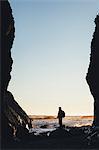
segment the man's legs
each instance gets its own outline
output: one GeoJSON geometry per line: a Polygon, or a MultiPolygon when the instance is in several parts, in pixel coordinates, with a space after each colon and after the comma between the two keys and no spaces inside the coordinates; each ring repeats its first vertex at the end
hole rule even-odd
{"type": "Polygon", "coordinates": [[[59,118],[59,124],[61,128],[62,126],[62,118],[59,118]]]}

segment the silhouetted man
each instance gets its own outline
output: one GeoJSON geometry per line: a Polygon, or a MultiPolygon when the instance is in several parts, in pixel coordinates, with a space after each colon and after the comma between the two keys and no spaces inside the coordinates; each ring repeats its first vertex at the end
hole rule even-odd
{"type": "Polygon", "coordinates": [[[61,128],[62,126],[62,118],[65,117],[65,113],[61,108],[60,106],[59,108],[58,114],[57,118],[59,119],[59,124],[61,128]]]}

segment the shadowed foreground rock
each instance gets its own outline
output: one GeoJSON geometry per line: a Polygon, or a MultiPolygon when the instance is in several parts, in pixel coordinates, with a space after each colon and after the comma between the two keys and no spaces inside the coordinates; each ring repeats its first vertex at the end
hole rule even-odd
{"type": "Polygon", "coordinates": [[[93,38],[91,44],[91,51],[90,62],[87,75],[86,78],[88,84],[92,95],[93,95],[94,99],[94,118],[93,125],[98,126],[99,126],[99,17],[98,14],[95,20],[95,26],[96,24],[94,35],[93,33],[93,38]]]}
{"type": "MultiPolygon", "coordinates": [[[[13,61],[11,57],[11,50],[14,38],[15,29],[14,26],[14,19],[12,15],[12,11],[9,3],[7,0],[5,1],[0,1],[1,10],[0,19],[0,23],[1,31],[0,29],[1,41],[1,78],[1,82],[0,86],[1,92],[1,143],[3,147],[6,145],[6,147],[8,142],[13,140],[14,132],[15,132],[17,127],[20,123],[20,121],[23,121],[25,125],[27,123],[29,118],[27,115],[14,99],[13,95],[8,91],[7,90],[8,85],[11,78],[11,77],[10,73],[12,69],[12,65],[13,61]]],[[[22,127],[24,128],[23,125],[22,127]]]]}

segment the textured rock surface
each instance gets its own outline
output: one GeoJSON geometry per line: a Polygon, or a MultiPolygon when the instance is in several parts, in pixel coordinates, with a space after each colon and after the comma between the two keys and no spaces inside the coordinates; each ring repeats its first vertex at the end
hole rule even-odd
{"type": "Polygon", "coordinates": [[[1,27],[0,33],[1,37],[1,74],[1,82],[0,86],[1,92],[1,135],[2,133],[1,139],[4,146],[6,142],[6,141],[10,141],[13,140],[14,130],[14,128],[18,126],[21,120],[22,121],[23,121],[25,126],[27,123],[29,118],[28,116],[18,104],[14,99],[13,95],[8,91],[7,90],[8,85],[11,78],[11,77],[10,73],[12,69],[12,65],[13,61],[11,57],[11,49],[13,44],[15,32],[14,23],[14,19],[13,17],[11,8],[9,3],[7,0],[5,1],[0,1],[1,9],[0,27],[1,27]]]}
{"type": "Polygon", "coordinates": [[[93,95],[94,99],[94,120],[93,124],[97,126],[99,126],[99,17],[98,14],[95,20],[95,26],[96,24],[94,35],[93,33],[93,38],[91,44],[91,51],[90,62],[87,75],[86,78],[88,84],[92,95],[93,95]]]}
{"type": "Polygon", "coordinates": [[[2,68],[1,68],[2,70],[1,75],[2,83],[1,85],[2,91],[7,90],[7,87],[9,82],[11,78],[10,74],[12,67],[13,59],[12,61],[11,54],[11,50],[14,38],[15,29],[14,26],[14,20],[12,15],[12,11],[10,6],[8,2],[9,1],[1,1],[1,38],[2,36],[1,41],[1,58],[2,68]]]}

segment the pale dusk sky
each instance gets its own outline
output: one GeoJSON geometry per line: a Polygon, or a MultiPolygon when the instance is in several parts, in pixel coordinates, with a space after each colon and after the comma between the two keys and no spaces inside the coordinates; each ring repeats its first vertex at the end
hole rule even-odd
{"type": "Polygon", "coordinates": [[[42,115],[57,115],[58,107],[61,106],[67,115],[93,115],[93,97],[92,97],[88,86],[85,79],[89,63],[90,51],[90,47],[93,33],[95,27],[94,20],[99,11],[99,1],[95,0],[10,0],[11,5],[15,22],[15,38],[12,50],[13,65],[11,74],[12,78],[9,84],[8,90],[11,91],[15,99],[19,104],[26,112],[27,114],[42,115]]]}

